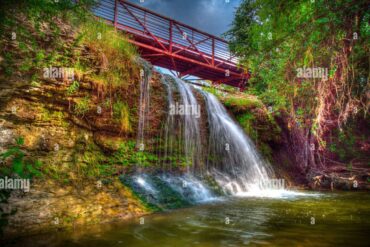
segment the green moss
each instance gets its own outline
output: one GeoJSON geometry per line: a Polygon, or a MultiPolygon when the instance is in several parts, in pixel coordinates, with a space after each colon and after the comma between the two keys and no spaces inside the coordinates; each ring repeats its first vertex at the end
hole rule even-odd
{"type": "Polygon", "coordinates": [[[48,108],[42,107],[40,110],[40,120],[45,122],[49,122],[52,120],[56,122],[59,125],[63,127],[67,127],[69,126],[69,122],[65,119],[64,113],[61,111],[57,111],[49,110],[48,108]]]}
{"type": "Polygon", "coordinates": [[[236,97],[228,96],[230,97],[225,97],[225,99],[223,101],[226,107],[233,107],[243,109],[249,109],[258,107],[262,107],[263,105],[259,100],[247,97],[236,97]]]}
{"type": "Polygon", "coordinates": [[[89,97],[87,96],[85,96],[85,97],[77,101],[75,105],[74,106],[74,113],[78,115],[83,116],[89,111],[90,107],[90,101],[91,101],[89,97]]]}
{"type": "Polygon", "coordinates": [[[251,134],[251,131],[253,126],[253,122],[255,119],[254,115],[250,112],[248,112],[241,115],[237,116],[237,120],[239,123],[248,134],[251,134]]]}
{"type": "MultiPolygon", "coordinates": [[[[1,175],[8,176],[15,174],[23,178],[31,178],[35,176],[39,177],[42,176],[40,169],[42,167],[42,163],[38,160],[32,162],[25,160],[25,153],[22,149],[24,142],[24,138],[19,136],[16,140],[16,144],[4,152],[0,154],[0,159],[4,161],[11,159],[11,166],[9,167],[5,165],[0,165],[1,175]]],[[[6,164],[6,162],[3,163],[6,164]]]]}
{"type": "Polygon", "coordinates": [[[156,164],[158,160],[157,156],[147,151],[140,151],[136,150],[136,143],[133,141],[127,141],[121,143],[118,149],[109,159],[109,163],[112,165],[121,165],[125,166],[136,165],[144,167],[147,167],[152,166],[156,164]]]}
{"type": "Polygon", "coordinates": [[[74,81],[68,86],[67,91],[67,95],[72,95],[78,91],[79,87],[80,86],[78,81],[74,81]]]}
{"type": "Polygon", "coordinates": [[[121,130],[125,132],[130,132],[132,131],[129,108],[127,104],[119,100],[117,100],[113,105],[113,115],[116,121],[118,121],[120,124],[121,130]]]}
{"type": "Polygon", "coordinates": [[[146,207],[152,211],[161,211],[167,209],[173,209],[191,205],[191,203],[184,199],[182,195],[174,190],[166,183],[156,176],[150,175],[146,175],[145,179],[151,184],[152,184],[157,193],[149,192],[141,187],[137,183],[132,176],[126,175],[121,175],[120,178],[121,182],[132,191],[134,195],[138,197],[146,207]]]}

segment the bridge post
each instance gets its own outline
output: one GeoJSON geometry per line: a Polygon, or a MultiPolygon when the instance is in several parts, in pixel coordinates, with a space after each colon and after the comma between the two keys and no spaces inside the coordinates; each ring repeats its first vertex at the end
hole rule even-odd
{"type": "Polygon", "coordinates": [[[215,40],[212,36],[212,64],[214,67],[214,63],[215,51],[215,40]]]}
{"type": "Polygon", "coordinates": [[[171,19],[169,22],[170,26],[169,24],[169,52],[172,53],[172,28],[173,22],[171,19]]]}
{"type": "Polygon", "coordinates": [[[118,8],[117,3],[118,5],[118,0],[115,0],[114,7],[114,26],[116,29],[117,25],[117,16],[118,8]]]}

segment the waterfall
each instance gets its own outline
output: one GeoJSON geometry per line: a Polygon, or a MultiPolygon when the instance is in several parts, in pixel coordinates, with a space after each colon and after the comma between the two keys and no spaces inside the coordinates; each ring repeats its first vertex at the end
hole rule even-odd
{"type": "Polygon", "coordinates": [[[201,148],[199,120],[200,120],[200,117],[193,113],[192,109],[198,109],[199,105],[196,99],[190,86],[178,78],[174,78],[179,91],[181,97],[182,105],[184,112],[183,118],[184,120],[183,141],[184,139],[184,150],[187,168],[193,167],[193,170],[200,165],[200,156],[202,152],[201,148]]]}
{"type": "MultiPolygon", "coordinates": [[[[227,111],[215,96],[211,94],[198,89],[203,96],[208,116],[209,137],[208,138],[208,151],[202,149],[200,130],[199,124],[200,118],[194,114],[186,113],[176,117],[171,110],[178,104],[173,94],[178,93],[180,102],[184,108],[199,107],[198,103],[191,86],[187,83],[178,78],[164,75],[163,82],[167,87],[169,111],[167,117],[164,136],[165,142],[165,150],[164,155],[171,155],[174,149],[182,150],[187,162],[187,172],[186,176],[201,177],[203,169],[214,178],[224,191],[226,193],[235,195],[258,190],[263,190],[265,185],[273,173],[269,165],[259,154],[253,143],[238,124],[230,117],[227,111]],[[179,140],[179,146],[173,147],[175,139],[179,140]],[[205,165],[201,165],[204,158],[207,161],[205,165]]],[[[174,180],[172,185],[177,183],[174,180]]]]}
{"type": "Polygon", "coordinates": [[[168,106],[169,110],[167,114],[167,117],[164,136],[165,140],[165,155],[171,155],[174,149],[174,141],[177,137],[177,148],[180,156],[182,155],[185,159],[185,165],[188,172],[194,173],[196,169],[201,167],[202,159],[202,148],[199,121],[200,123],[200,107],[193,93],[191,86],[179,79],[170,76],[164,75],[162,79],[167,88],[168,98],[168,106]],[[178,94],[180,102],[176,101],[173,96],[175,89],[178,94]]]}
{"type": "Polygon", "coordinates": [[[190,174],[178,175],[174,175],[170,173],[159,175],[147,174],[142,173],[128,176],[122,175],[120,176],[121,180],[124,184],[132,189],[134,193],[147,202],[151,206],[157,207],[161,209],[165,209],[176,208],[180,206],[185,206],[192,205],[217,199],[209,189],[198,179],[190,174]]]}
{"type": "Polygon", "coordinates": [[[143,188],[143,190],[148,191],[150,193],[154,194],[154,195],[158,193],[158,192],[153,186],[153,185],[148,182],[147,175],[143,174],[145,175],[139,175],[134,177],[134,180],[136,184],[143,188]]]}
{"type": "Polygon", "coordinates": [[[140,70],[140,87],[139,110],[139,118],[137,138],[136,147],[142,152],[145,148],[145,129],[148,128],[148,121],[147,117],[149,112],[150,94],[150,87],[149,82],[151,77],[152,69],[151,65],[149,63],[142,59],[138,59],[138,63],[142,67],[140,70]]]}
{"type": "Polygon", "coordinates": [[[165,182],[167,182],[170,187],[181,194],[185,198],[193,202],[204,202],[214,200],[215,196],[213,194],[202,181],[201,181],[192,175],[188,173],[181,176],[177,176],[163,175],[162,178],[165,182]]]}
{"type": "Polygon", "coordinates": [[[207,163],[207,168],[213,175],[219,184],[228,192],[232,194],[236,194],[254,190],[261,189],[261,184],[268,180],[272,172],[269,164],[265,162],[259,154],[256,148],[248,136],[244,132],[240,126],[231,118],[224,107],[215,96],[207,92],[202,92],[206,102],[206,106],[208,114],[209,132],[209,147],[207,163]]]}
{"type": "Polygon", "coordinates": [[[164,152],[163,150],[164,157],[163,164],[162,168],[165,170],[171,170],[172,167],[171,164],[168,164],[168,159],[176,155],[174,152],[174,147],[176,140],[175,118],[174,114],[170,114],[169,108],[170,109],[175,106],[175,102],[173,96],[174,86],[171,82],[171,80],[167,78],[164,74],[161,79],[162,83],[166,86],[167,92],[167,101],[168,105],[167,118],[165,123],[163,136],[164,140],[164,152]]]}
{"type": "MultiPolygon", "coordinates": [[[[182,205],[197,203],[214,199],[216,194],[221,194],[242,195],[250,195],[257,196],[261,194],[267,195],[271,194],[263,185],[271,185],[269,177],[274,174],[269,164],[261,157],[253,143],[243,130],[230,116],[225,108],[215,96],[199,88],[195,90],[194,87],[178,78],[163,74],[161,80],[167,91],[167,114],[161,134],[163,138],[162,152],[157,151],[163,160],[161,173],[156,175],[141,172],[131,177],[122,177],[122,181],[133,188],[136,193],[140,195],[152,205],[156,205],[161,208],[170,208],[177,207],[179,199],[182,205]],[[194,92],[196,90],[204,101],[208,130],[208,141],[202,140],[200,128],[201,119],[200,112],[200,106],[194,92]],[[182,165],[186,168],[185,173],[180,169],[172,170],[173,167],[181,168],[182,165]]],[[[149,82],[150,74],[149,67],[144,66],[145,69],[141,76],[140,89],[140,101],[138,135],[137,142],[139,147],[143,147],[145,139],[145,130],[148,126],[147,117],[149,106],[149,82]]]]}

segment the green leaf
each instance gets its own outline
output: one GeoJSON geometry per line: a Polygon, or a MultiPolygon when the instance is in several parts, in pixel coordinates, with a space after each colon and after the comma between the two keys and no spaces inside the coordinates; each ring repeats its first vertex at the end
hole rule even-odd
{"type": "Polygon", "coordinates": [[[42,164],[42,162],[38,160],[36,161],[34,166],[37,168],[41,168],[42,164]]]}
{"type": "Polygon", "coordinates": [[[11,148],[13,149],[10,149],[1,154],[0,157],[3,157],[1,158],[5,159],[16,154],[17,153],[17,149],[15,148],[11,148]]]}
{"type": "Polygon", "coordinates": [[[325,17],[321,18],[320,18],[315,21],[320,24],[328,23],[330,21],[329,18],[325,17]]]}
{"type": "Polygon", "coordinates": [[[41,172],[34,168],[32,165],[28,164],[27,163],[26,169],[27,167],[27,171],[31,174],[29,175],[40,177],[42,175],[41,172]]]}
{"type": "Polygon", "coordinates": [[[6,175],[11,175],[12,172],[10,168],[4,167],[0,168],[0,170],[1,174],[5,175],[8,176],[6,175]]]}
{"type": "Polygon", "coordinates": [[[14,156],[13,162],[12,160],[13,166],[12,165],[13,172],[15,172],[17,174],[22,177],[23,175],[23,160],[22,162],[23,156],[16,156],[15,158],[14,156]]]}
{"type": "Polygon", "coordinates": [[[18,137],[16,140],[16,144],[19,145],[19,146],[24,144],[24,138],[22,137],[18,137]]]}

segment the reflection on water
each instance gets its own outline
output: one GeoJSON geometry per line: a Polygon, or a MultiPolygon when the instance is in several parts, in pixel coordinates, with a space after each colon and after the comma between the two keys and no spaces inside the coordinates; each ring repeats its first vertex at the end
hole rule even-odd
{"type": "Polygon", "coordinates": [[[370,193],[310,193],[286,192],[280,199],[260,197],[229,197],[219,201],[164,213],[159,213],[144,217],[144,222],[137,218],[127,222],[92,226],[87,228],[66,232],[50,234],[16,241],[8,246],[71,246],[203,246],[257,246],[261,245],[270,246],[368,246],[368,231],[370,227],[370,193]]]}
{"type": "Polygon", "coordinates": [[[291,191],[283,189],[278,190],[270,189],[260,189],[256,188],[258,189],[253,189],[249,191],[236,193],[235,196],[240,197],[257,197],[266,198],[285,199],[301,197],[319,197],[323,195],[319,193],[307,193],[303,192],[291,191]]]}

